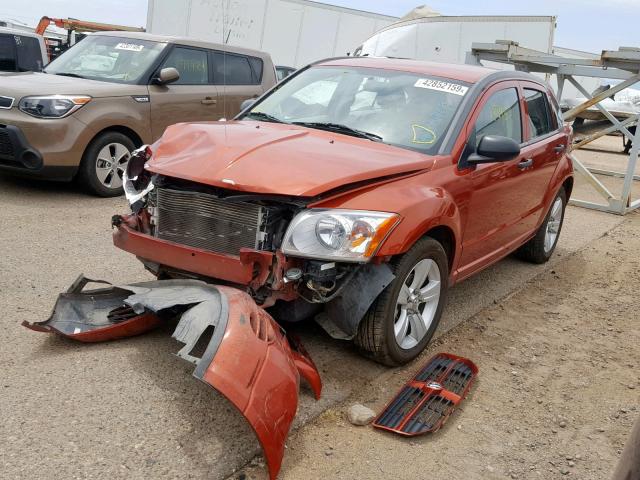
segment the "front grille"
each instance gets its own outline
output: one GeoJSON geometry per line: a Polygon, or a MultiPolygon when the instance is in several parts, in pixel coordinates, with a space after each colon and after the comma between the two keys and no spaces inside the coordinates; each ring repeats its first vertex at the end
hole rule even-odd
{"type": "Polygon", "coordinates": [[[0,156],[14,158],[15,154],[14,147],[12,143],[11,139],[8,133],[5,128],[0,127],[0,156]]]}
{"type": "Polygon", "coordinates": [[[156,194],[156,236],[161,239],[197,248],[225,254],[238,255],[241,248],[258,248],[260,244],[260,227],[263,220],[263,208],[259,205],[243,202],[234,202],[220,199],[210,194],[193,191],[185,191],[162,188],[158,188],[156,194]]]}

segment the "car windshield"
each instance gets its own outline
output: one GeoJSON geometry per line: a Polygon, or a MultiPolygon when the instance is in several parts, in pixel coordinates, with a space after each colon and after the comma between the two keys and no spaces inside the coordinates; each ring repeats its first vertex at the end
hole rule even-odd
{"type": "Polygon", "coordinates": [[[400,71],[353,67],[334,67],[316,66],[300,73],[285,83],[242,117],[256,120],[289,123],[356,136],[430,154],[436,152],[462,99],[468,90],[468,84],[455,80],[448,80],[400,71]]]}
{"type": "Polygon", "coordinates": [[[165,43],[122,37],[91,35],[82,40],[52,62],[46,67],[45,72],[51,74],[70,76],[117,83],[136,84],[156,60],[167,44],[165,43]]]}

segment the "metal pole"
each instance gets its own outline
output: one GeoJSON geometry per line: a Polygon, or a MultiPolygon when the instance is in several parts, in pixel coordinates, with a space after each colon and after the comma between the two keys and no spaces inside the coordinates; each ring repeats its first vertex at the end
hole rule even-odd
{"type": "Polygon", "coordinates": [[[634,180],[635,170],[637,163],[640,150],[640,128],[636,128],[635,136],[633,140],[632,147],[629,158],[629,163],[627,169],[627,173],[625,177],[622,192],[621,200],[626,209],[630,206],[630,200],[631,188],[634,180]]]}

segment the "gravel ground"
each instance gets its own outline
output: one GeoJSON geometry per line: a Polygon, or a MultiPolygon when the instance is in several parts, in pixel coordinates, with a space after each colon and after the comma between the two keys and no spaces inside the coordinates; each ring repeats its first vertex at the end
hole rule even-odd
{"type": "MultiPolygon", "coordinates": [[[[96,345],[82,345],[60,338],[28,331],[20,326],[21,322],[47,319],[58,293],[66,289],[79,273],[120,283],[139,281],[151,278],[133,257],[111,246],[109,222],[112,214],[127,211],[124,199],[97,199],[78,192],[71,186],[32,182],[0,176],[0,307],[2,323],[0,357],[3,373],[0,383],[0,477],[16,479],[83,478],[225,478],[254,458],[260,450],[254,435],[241,417],[225,399],[191,377],[192,367],[173,355],[179,347],[170,337],[170,327],[136,338],[96,345]]],[[[621,217],[570,207],[556,257],[546,266],[534,266],[509,258],[454,288],[441,326],[440,335],[486,308],[495,308],[496,302],[521,288],[532,278],[550,269],[624,221],[621,217]]],[[[406,377],[360,358],[347,344],[329,339],[318,327],[311,323],[300,326],[299,333],[322,373],[324,388],[322,401],[315,402],[305,387],[301,393],[301,403],[295,427],[306,424],[323,412],[354,398],[374,405],[387,397],[387,389],[369,397],[369,388],[386,388],[390,378],[395,380],[388,394],[406,377]]],[[[289,448],[284,475],[295,479],[295,462],[306,464],[289,448]]],[[[310,459],[325,463],[324,450],[319,457],[311,444],[306,452],[310,459]]],[[[305,440],[293,440],[288,443],[302,453],[305,440]]],[[[484,373],[476,396],[483,385],[497,385],[484,373]]],[[[348,440],[355,443],[364,430],[359,430],[348,440]]],[[[513,341],[503,333],[501,348],[513,341]]],[[[455,349],[476,358],[475,351],[455,349]]],[[[494,398],[494,408],[505,404],[494,398]]]]}
{"type": "MultiPolygon", "coordinates": [[[[406,380],[432,355],[443,350],[473,359],[481,371],[471,394],[441,430],[434,434],[408,439],[367,427],[355,427],[346,422],[346,405],[330,409],[291,437],[281,479],[318,478],[352,478],[547,479],[578,478],[584,480],[600,480],[610,478],[624,444],[640,411],[640,349],[640,326],[639,317],[640,261],[635,253],[640,249],[640,214],[635,213],[619,227],[526,284],[519,292],[472,317],[432,344],[419,361],[406,368],[391,371],[371,382],[352,398],[379,412],[406,380]]],[[[266,479],[260,468],[251,468],[234,478],[266,479]]]]}

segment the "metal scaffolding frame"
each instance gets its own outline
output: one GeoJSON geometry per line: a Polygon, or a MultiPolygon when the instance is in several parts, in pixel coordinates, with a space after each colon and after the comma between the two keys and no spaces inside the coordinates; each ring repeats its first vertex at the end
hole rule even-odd
{"type": "Polygon", "coordinates": [[[631,200],[631,192],[634,181],[640,181],[640,176],[635,174],[640,148],[640,128],[636,128],[634,136],[627,128],[639,124],[640,114],[632,115],[621,121],[600,103],[618,92],[640,81],[640,49],[636,48],[621,47],[616,51],[603,51],[599,59],[570,58],[522,47],[516,42],[499,40],[494,43],[473,43],[471,52],[467,53],[467,63],[482,65],[482,60],[514,65],[516,70],[536,73],[555,74],[557,78],[557,98],[561,101],[565,82],[569,81],[587,100],[581,104],[564,112],[564,121],[571,121],[580,113],[594,105],[609,121],[612,125],[588,136],[579,142],[573,145],[569,155],[577,172],[584,176],[600,195],[606,200],[605,204],[576,199],[571,200],[572,204],[584,207],[622,215],[640,207],[640,199],[631,200]],[[576,150],[596,139],[618,130],[633,143],[625,172],[605,170],[586,167],[574,154],[576,150]],[[595,95],[590,94],[578,81],[575,77],[587,77],[620,80],[620,83],[595,95]],[[594,174],[623,178],[623,184],[620,196],[614,195],[594,174]]]}

